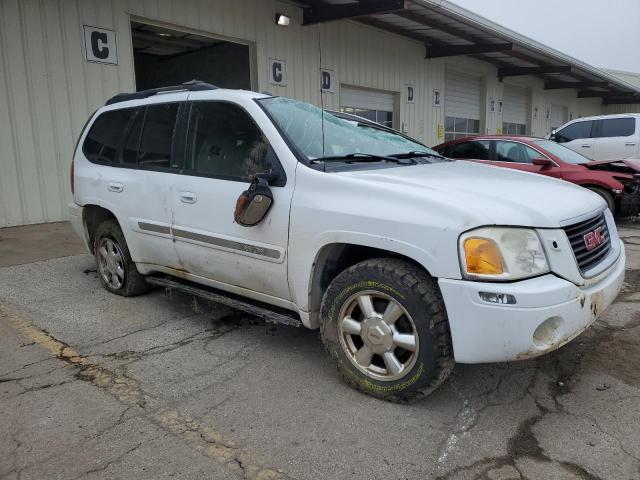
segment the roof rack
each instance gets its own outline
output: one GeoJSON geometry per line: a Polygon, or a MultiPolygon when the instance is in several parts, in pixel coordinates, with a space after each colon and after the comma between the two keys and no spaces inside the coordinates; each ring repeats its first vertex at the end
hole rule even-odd
{"type": "Polygon", "coordinates": [[[159,94],[186,91],[196,91],[215,90],[219,88],[217,86],[197,80],[190,81],[180,85],[156,88],[132,93],[121,93],[114,96],[107,101],[105,105],[110,105],[126,101],[144,99],[159,94]]]}

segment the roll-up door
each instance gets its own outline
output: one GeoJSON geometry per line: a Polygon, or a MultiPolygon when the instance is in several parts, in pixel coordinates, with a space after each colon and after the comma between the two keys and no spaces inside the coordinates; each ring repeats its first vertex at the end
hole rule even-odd
{"type": "Polygon", "coordinates": [[[355,114],[390,127],[394,127],[395,98],[395,94],[390,92],[355,88],[342,86],[340,90],[340,111],[348,113],[355,114]]]}
{"type": "Polygon", "coordinates": [[[520,135],[527,135],[528,116],[529,108],[528,109],[529,99],[527,89],[523,87],[519,87],[505,84],[503,96],[503,134],[520,135]]]}
{"type": "Polygon", "coordinates": [[[561,126],[568,121],[567,107],[555,105],[551,105],[550,116],[550,130],[556,129],[561,126]]]}
{"type": "Polygon", "coordinates": [[[481,78],[456,72],[447,71],[445,81],[445,140],[449,140],[475,134],[479,134],[481,113],[481,78]]]}

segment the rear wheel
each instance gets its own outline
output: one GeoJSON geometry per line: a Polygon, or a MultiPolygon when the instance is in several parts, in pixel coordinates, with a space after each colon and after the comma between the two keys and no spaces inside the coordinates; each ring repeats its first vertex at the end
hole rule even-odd
{"type": "Polygon", "coordinates": [[[606,190],[598,187],[587,187],[588,189],[601,196],[605,201],[608,207],[612,214],[616,213],[615,212],[615,202],[614,198],[612,194],[606,190]]]}
{"type": "Polygon", "coordinates": [[[448,323],[442,298],[435,282],[423,269],[406,261],[397,259],[373,259],[354,265],[336,277],[324,295],[321,311],[321,335],[326,349],[339,370],[350,385],[366,393],[389,401],[408,402],[422,398],[442,384],[452,369],[454,364],[448,323]]]}
{"type": "Polygon", "coordinates": [[[105,288],[112,293],[124,296],[133,296],[145,293],[150,290],[150,286],[139,273],[131,257],[123,234],[116,220],[108,220],[101,223],[96,230],[94,245],[94,251],[98,272],[105,288]]]}

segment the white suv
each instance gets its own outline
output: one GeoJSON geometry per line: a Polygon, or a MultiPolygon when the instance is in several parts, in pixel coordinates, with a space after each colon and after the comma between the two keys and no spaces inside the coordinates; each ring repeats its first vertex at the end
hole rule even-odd
{"type": "Polygon", "coordinates": [[[547,137],[593,160],[602,160],[640,158],[640,114],[616,114],[581,118],[567,123],[551,132],[547,137]]]}
{"type": "Polygon", "coordinates": [[[128,296],[143,293],[153,284],[174,288],[240,308],[274,321],[319,328],[326,349],[347,382],[365,392],[391,401],[410,401],[428,394],[444,381],[455,363],[492,362],[531,358],[556,349],[584,331],[616,297],[624,279],[625,255],[611,214],[598,195],[571,184],[546,177],[444,158],[416,141],[366,119],[324,111],[300,101],[243,91],[224,90],[200,83],[116,96],[91,117],[79,140],[73,163],[74,202],[70,206],[72,224],[95,256],[104,286],[113,293],[128,296]]]}

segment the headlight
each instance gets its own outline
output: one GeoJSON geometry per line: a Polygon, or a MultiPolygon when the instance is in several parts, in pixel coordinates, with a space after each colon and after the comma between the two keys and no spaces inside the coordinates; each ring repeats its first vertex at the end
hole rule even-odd
{"type": "Polygon", "coordinates": [[[515,280],[539,275],[549,272],[549,266],[541,243],[538,235],[533,229],[519,228],[483,227],[463,234],[460,238],[459,249],[463,276],[472,280],[515,280]]]}

